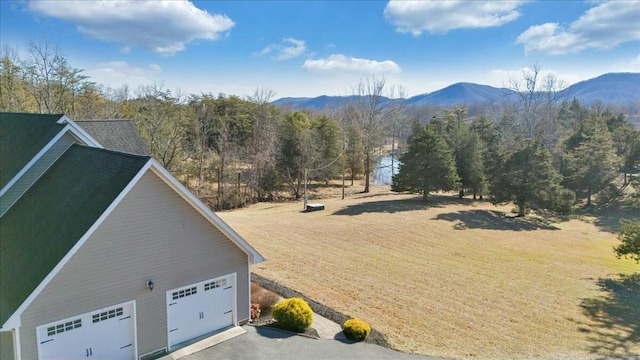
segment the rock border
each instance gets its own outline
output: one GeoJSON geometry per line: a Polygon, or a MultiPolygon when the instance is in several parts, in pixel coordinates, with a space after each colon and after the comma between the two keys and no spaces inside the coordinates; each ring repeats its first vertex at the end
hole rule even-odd
{"type": "MultiPolygon", "coordinates": [[[[354,317],[349,316],[316,301],[297,291],[252,272],[251,275],[251,280],[257,283],[267,290],[270,290],[280,295],[285,298],[298,297],[303,299],[310,305],[314,312],[340,325],[341,325],[347,320],[354,317]]],[[[385,335],[373,328],[372,329],[370,335],[363,341],[365,342],[381,346],[392,349],[391,345],[389,344],[385,335]]]]}

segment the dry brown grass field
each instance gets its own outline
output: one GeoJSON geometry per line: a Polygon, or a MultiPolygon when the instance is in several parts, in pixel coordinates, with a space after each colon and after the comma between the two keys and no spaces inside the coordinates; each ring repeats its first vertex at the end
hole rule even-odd
{"type": "Polygon", "coordinates": [[[323,211],[302,213],[302,203],[261,203],[242,210],[218,214],[265,256],[267,261],[252,267],[254,272],[301,292],[313,299],[344,313],[364,320],[386,335],[393,348],[402,351],[451,358],[498,359],[576,359],[640,355],[640,279],[630,275],[640,269],[633,261],[615,259],[612,248],[617,242],[615,234],[602,230],[596,221],[588,222],[576,219],[508,218],[511,206],[495,207],[489,203],[460,200],[453,196],[431,196],[431,203],[422,203],[417,196],[381,192],[321,200],[327,208],[323,211]]]}

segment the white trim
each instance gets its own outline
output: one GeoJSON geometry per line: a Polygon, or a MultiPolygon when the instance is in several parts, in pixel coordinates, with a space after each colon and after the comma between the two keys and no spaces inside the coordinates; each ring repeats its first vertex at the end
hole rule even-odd
{"type": "Polygon", "coordinates": [[[80,239],[58,263],[54,268],[36,288],[32,292],[27,298],[9,318],[2,326],[2,329],[9,329],[21,327],[20,316],[42,291],[48,284],[60,271],[70,259],[84,244],[87,240],[114,210],[148,170],[152,163],[150,159],[140,170],[97,220],[80,239]]]}
{"type": "Polygon", "coordinates": [[[14,360],[21,360],[20,334],[19,329],[20,328],[17,328],[12,330],[13,336],[13,344],[14,360]]]}
{"type": "Polygon", "coordinates": [[[134,357],[137,358],[138,357],[137,338],[138,338],[137,333],[137,303],[135,299],[131,300],[133,308],[133,337],[134,353],[134,357]]]}
{"type": "MultiPolygon", "coordinates": [[[[41,177],[56,163],[59,158],[65,154],[74,143],[71,143],[62,151],[54,161],[50,164],[34,179],[32,183],[28,186],[19,194],[15,198],[12,203],[7,206],[4,211],[0,213],[0,216],[3,216],[12,206],[16,204],[29,189],[40,180],[41,177]]],[[[10,188],[6,189],[9,190],[10,188]]]]}
{"type": "Polygon", "coordinates": [[[249,321],[252,321],[251,316],[251,309],[252,303],[251,301],[252,297],[252,293],[251,288],[252,290],[251,281],[251,272],[249,262],[247,265],[247,272],[248,276],[247,280],[248,282],[247,286],[248,292],[248,300],[247,298],[248,303],[249,317],[249,321]]]}
{"type": "Polygon", "coordinates": [[[263,256],[259,253],[245,240],[203,203],[156,161],[151,159],[152,165],[151,170],[163,180],[191,205],[212,224],[232,241],[249,256],[249,263],[254,264],[259,263],[265,260],[263,256]]]}
{"type": "Polygon", "coordinates": [[[64,114],[59,121],[58,119],[58,124],[68,124],[71,130],[79,139],[79,140],[83,141],[86,145],[101,148],[105,148],[101,144],[90,135],[80,126],[64,114]]]}
{"type": "Polygon", "coordinates": [[[66,126],[57,134],[10,180],[0,191],[0,196],[2,196],[26,173],[43,155],[49,151],[52,146],[56,144],[68,131],[81,142],[85,145],[95,147],[102,148],[104,147],[100,144],[76,124],[65,116],[64,116],[57,122],[61,124],[66,124],[66,126]],[[60,122],[65,119],[65,122],[60,122]]]}
{"type": "Polygon", "coordinates": [[[31,159],[0,191],[0,196],[4,195],[26,172],[57,142],[66,132],[67,127],[65,127],[31,159]]]}

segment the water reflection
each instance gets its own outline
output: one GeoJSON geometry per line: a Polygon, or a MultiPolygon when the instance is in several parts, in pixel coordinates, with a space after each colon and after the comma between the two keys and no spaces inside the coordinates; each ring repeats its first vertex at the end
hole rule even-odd
{"type": "Polygon", "coordinates": [[[373,181],[372,179],[372,184],[377,185],[390,185],[392,181],[392,174],[398,174],[399,162],[396,156],[393,160],[393,172],[392,169],[392,156],[382,156],[378,162],[372,173],[373,181]]]}

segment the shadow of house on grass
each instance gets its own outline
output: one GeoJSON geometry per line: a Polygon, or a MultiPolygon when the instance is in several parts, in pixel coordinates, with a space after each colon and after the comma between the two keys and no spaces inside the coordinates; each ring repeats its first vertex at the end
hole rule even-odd
{"type": "MultiPolygon", "coordinates": [[[[417,196],[414,198],[408,199],[404,198],[395,200],[370,201],[352,205],[346,207],[333,213],[333,215],[348,215],[352,216],[367,213],[396,213],[420,210],[431,208],[441,208],[453,204],[471,204],[473,200],[467,199],[459,199],[455,196],[441,195],[430,195],[427,202],[422,201],[422,196],[417,196]]],[[[374,194],[360,197],[361,198],[374,197],[379,196],[374,194]]]]}
{"type": "Polygon", "coordinates": [[[547,221],[543,219],[530,217],[508,217],[502,211],[482,210],[467,210],[456,212],[439,214],[433,219],[450,221],[455,223],[453,228],[457,230],[474,229],[500,230],[511,231],[530,231],[543,229],[544,230],[559,230],[559,228],[553,226],[547,221]]]}
{"type": "Polygon", "coordinates": [[[640,356],[640,272],[632,275],[619,274],[617,278],[600,278],[597,282],[598,287],[604,292],[601,296],[582,300],[580,305],[584,313],[593,322],[590,324],[582,324],[579,330],[587,334],[591,344],[589,351],[603,357],[617,357],[640,356]]]}

